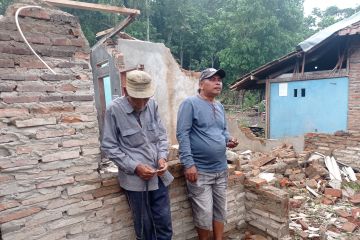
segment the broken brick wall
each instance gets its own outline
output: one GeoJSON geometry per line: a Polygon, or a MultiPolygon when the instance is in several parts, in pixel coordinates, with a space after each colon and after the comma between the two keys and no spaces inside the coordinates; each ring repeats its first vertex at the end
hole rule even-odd
{"type": "Polygon", "coordinates": [[[360,168],[360,133],[341,133],[333,135],[328,134],[309,133],[305,135],[305,151],[316,151],[322,153],[326,155],[333,155],[336,160],[354,167],[360,168]]]}
{"type": "Polygon", "coordinates": [[[351,42],[349,50],[349,59],[348,63],[349,73],[349,97],[348,102],[349,100],[348,107],[348,130],[351,132],[356,132],[360,131],[360,123],[359,125],[360,117],[360,90],[359,92],[360,86],[360,39],[359,35],[354,35],[351,42]]]}
{"type": "MultiPolygon", "coordinates": [[[[71,15],[44,5],[42,9],[31,9],[23,10],[20,15],[20,25],[30,43],[57,74],[52,74],[28,49],[16,28],[14,17],[15,10],[24,4],[13,4],[7,11],[5,16],[0,19],[0,231],[0,240],[43,239],[134,239],[131,214],[124,194],[120,189],[114,173],[107,173],[99,169],[100,156],[98,123],[93,96],[94,95],[91,69],[89,69],[89,46],[83,35],[77,19],[71,15]]],[[[170,187],[172,215],[174,227],[175,239],[188,239],[196,235],[192,221],[190,204],[187,199],[181,167],[177,163],[172,171],[177,178],[170,187]]],[[[244,190],[235,177],[230,177],[228,196],[229,219],[225,229],[229,230],[244,222],[244,190]]]]}
{"type": "Polygon", "coordinates": [[[271,186],[264,185],[266,181],[259,178],[251,178],[245,180],[245,189],[246,223],[250,226],[263,232],[276,239],[281,239],[289,234],[288,220],[289,218],[289,198],[288,193],[281,189],[271,186]]]}

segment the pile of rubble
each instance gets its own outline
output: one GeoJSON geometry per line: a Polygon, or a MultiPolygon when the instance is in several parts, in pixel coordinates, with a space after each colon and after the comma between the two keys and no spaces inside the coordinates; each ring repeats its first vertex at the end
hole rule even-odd
{"type": "Polygon", "coordinates": [[[290,198],[289,204],[290,210],[289,228],[293,239],[301,238],[304,239],[360,239],[360,180],[360,176],[359,169],[354,169],[344,164],[339,162],[333,157],[327,156],[314,152],[306,152],[296,153],[291,145],[285,145],[275,148],[269,153],[250,152],[250,150],[236,153],[228,151],[227,155],[231,170],[243,172],[247,178],[259,178],[257,182],[261,185],[269,184],[279,188],[286,189],[289,194],[290,198]]]}

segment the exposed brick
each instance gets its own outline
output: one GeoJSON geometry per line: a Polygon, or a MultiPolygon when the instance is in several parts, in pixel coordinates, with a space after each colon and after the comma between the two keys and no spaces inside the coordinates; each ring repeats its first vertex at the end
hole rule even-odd
{"type": "Polygon", "coordinates": [[[12,108],[8,108],[6,109],[0,109],[0,118],[5,117],[17,117],[29,115],[29,113],[28,109],[12,108]]]}
{"type": "Polygon", "coordinates": [[[13,208],[21,205],[20,204],[20,203],[16,201],[2,201],[4,202],[0,203],[0,212],[5,210],[8,209],[13,208]]]}
{"type": "Polygon", "coordinates": [[[16,86],[17,85],[11,84],[0,84],[0,92],[11,92],[15,90],[16,86]]]}
{"type": "Polygon", "coordinates": [[[325,190],[324,194],[327,195],[334,197],[341,198],[342,194],[342,190],[341,189],[325,188],[325,190]]]}
{"type": "Polygon", "coordinates": [[[46,119],[44,118],[34,118],[26,120],[15,120],[15,126],[19,128],[28,127],[36,126],[49,125],[55,125],[56,123],[56,119],[55,117],[51,117],[46,119]]]}
{"type": "Polygon", "coordinates": [[[72,95],[68,96],[63,96],[63,100],[64,102],[79,101],[93,101],[93,96],[91,95],[72,95]]]}
{"type": "Polygon", "coordinates": [[[83,122],[82,118],[80,117],[82,116],[62,116],[62,118],[60,120],[61,122],[66,123],[72,123],[83,122]]]}
{"type": "Polygon", "coordinates": [[[90,59],[90,55],[88,53],[82,52],[75,52],[75,59],[79,59],[88,60],[90,59]]]}
{"type": "Polygon", "coordinates": [[[51,43],[50,39],[47,37],[39,35],[37,36],[32,35],[34,36],[27,36],[27,40],[31,43],[39,44],[43,44],[50,45],[51,43]]]}
{"type": "Polygon", "coordinates": [[[43,74],[42,76],[41,74],[41,79],[45,81],[57,81],[70,80],[74,79],[74,76],[69,74],[43,74]]]}
{"type": "Polygon", "coordinates": [[[22,204],[26,206],[26,205],[30,205],[41,202],[56,198],[60,197],[61,193],[60,191],[56,191],[48,194],[44,194],[36,197],[31,197],[33,198],[26,199],[22,201],[22,204]]]}
{"type": "Polygon", "coordinates": [[[72,151],[66,151],[58,152],[51,154],[46,155],[42,157],[42,162],[50,162],[62,160],[77,158],[80,156],[79,151],[80,153],[80,149],[72,151]]]}
{"type": "Polygon", "coordinates": [[[117,178],[113,178],[111,179],[103,180],[102,183],[102,185],[106,187],[107,186],[118,185],[118,180],[117,178]]]}
{"type": "Polygon", "coordinates": [[[115,193],[120,192],[122,191],[118,185],[112,185],[114,186],[104,187],[100,188],[94,191],[92,194],[95,198],[103,197],[104,196],[115,193]]]}
{"type": "Polygon", "coordinates": [[[72,105],[64,105],[60,106],[35,106],[30,109],[30,112],[36,114],[44,114],[55,113],[70,112],[74,112],[75,109],[74,108],[72,105]]]}
{"type": "Polygon", "coordinates": [[[18,219],[20,219],[25,217],[30,216],[36,213],[41,211],[41,208],[35,207],[31,207],[33,208],[29,208],[13,212],[11,212],[7,214],[0,216],[0,224],[1,224],[18,219]]]}
{"type": "Polygon", "coordinates": [[[19,14],[19,16],[26,17],[36,18],[37,19],[50,20],[50,16],[46,10],[45,9],[31,8],[26,8],[28,9],[23,9],[19,14]]]}
{"type": "Polygon", "coordinates": [[[11,40],[10,34],[4,33],[0,33],[0,41],[7,41],[11,40]]]}
{"type": "Polygon", "coordinates": [[[66,140],[62,142],[62,146],[65,147],[71,147],[82,146],[92,144],[97,144],[99,143],[99,139],[97,138],[88,138],[86,139],[76,139],[66,140]]]}
{"type": "Polygon", "coordinates": [[[39,60],[32,60],[24,59],[20,59],[19,61],[19,65],[21,68],[36,69],[47,69],[47,68],[44,63],[43,63],[39,60]]]}
{"type": "Polygon", "coordinates": [[[85,216],[78,216],[80,217],[70,218],[64,219],[66,218],[64,218],[53,222],[49,224],[49,228],[52,229],[56,229],[64,227],[70,225],[80,222],[83,222],[85,220],[85,216]]]}
{"type": "Polygon", "coordinates": [[[50,138],[64,136],[74,135],[76,132],[76,130],[72,128],[68,128],[70,129],[54,130],[42,130],[37,132],[36,134],[36,138],[39,139],[50,138]]]}
{"type": "Polygon", "coordinates": [[[43,182],[41,183],[36,185],[36,188],[41,189],[39,188],[44,188],[58,186],[70,184],[74,183],[75,181],[73,177],[64,177],[64,178],[57,180],[53,181],[49,181],[43,182]]]}
{"type": "Polygon", "coordinates": [[[20,92],[54,92],[55,90],[55,86],[46,85],[37,83],[27,83],[25,84],[21,84],[17,85],[17,89],[16,90],[20,92]]]}
{"type": "Polygon", "coordinates": [[[338,216],[345,218],[349,217],[352,215],[345,210],[341,209],[336,209],[338,210],[335,210],[338,216]]]}
{"type": "Polygon", "coordinates": [[[59,87],[58,86],[58,90],[63,91],[77,92],[76,91],[77,89],[78,88],[71,84],[64,84],[62,85],[59,87]]]}
{"type": "Polygon", "coordinates": [[[39,96],[18,96],[12,97],[8,96],[10,97],[2,97],[2,100],[6,103],[12,104],[15,103],[21,103],[38,102],[39,100],[39,96]]]}
{"type": "Polygon", "coordinates": [[[16,153],[20,155],[23,154],[31,153],[34,151],[36,151],[38,153],[45,151],[57,149],[59,148],[57,142],[53,143],[49,142],[50,143],[38,143],[32,144],[20,145],[16,147],[16,153]]]}
{"type": "Polygon", "coordinates": [[[0,59],[0,68],[13,68],[15,67],[14,60],[10,59],[0,59]]]}
{"type": "Polygon", "coordinates": [[[60,96],[41,96],[40,98],[40,102],[49,102],[62,101],[62,97],[60,96]]]}
{"type": "Polygon", "coordinates": [[[55,46],[69,46],[73,45],[70,39],[66,38],[53,38],[52,40],[52,44],[55,46]]]}
{"type": "Polygon", "coordinates": [[[358,226],[355,224],[350,222],[346,222],[342,227],[342,230],[346,232],[350,232],[351,233],[355,231],[355,230],[358,226]]]}
{"type": "Polygon", "coordinates": [[[80,193],[85,192],[96,189],[100,188],[100,183],[95,183],[97,184],[89,185],[83,185],[68,187],[67,190],[68,195],[74,195],[80,193]]]}

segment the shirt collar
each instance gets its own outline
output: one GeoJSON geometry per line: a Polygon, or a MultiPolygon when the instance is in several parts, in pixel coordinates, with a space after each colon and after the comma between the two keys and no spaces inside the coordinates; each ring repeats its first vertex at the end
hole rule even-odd
{"type": "MultiPolygon", "coordinates": [[[[133,113],[135,111],[134,109],[129,102],[127,98],[128,97],[124,97],[124,107],[127,114],[133,113]]],[[[145,110],[146,109],[148,104],[146,104],[144,108],[141,112],[145,110]]]]}

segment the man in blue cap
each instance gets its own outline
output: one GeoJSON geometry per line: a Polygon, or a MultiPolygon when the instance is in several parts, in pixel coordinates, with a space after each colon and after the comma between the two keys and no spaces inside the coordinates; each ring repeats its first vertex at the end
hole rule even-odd
{"type": "Polygon", "coordinates": [[[227,162],[225,153],[227,147],[233,148],[238,144],[235,138],[230,137],[227,126],[224,108],[221,103],[214,99],[221,94],[222,86],[222,80],[225,76],[225,71],[221,69],[207,68],[201,74],[199,81],[199,86],[198,95],[189,97],[182,102],[179,108],[177,123],[177,137],[179,144],[179,148],[180,160],[185,169],[185,175],[189,197],[192,206],[194,222],[197,229],[198,236],[200,240],[208,240],[212,229],[214,240],[223,240],[224,223],[226,219],[226,196],[228,172],[227,162]]]}

